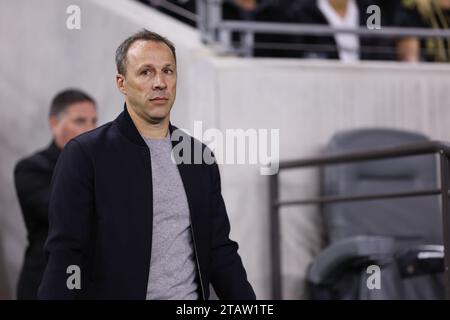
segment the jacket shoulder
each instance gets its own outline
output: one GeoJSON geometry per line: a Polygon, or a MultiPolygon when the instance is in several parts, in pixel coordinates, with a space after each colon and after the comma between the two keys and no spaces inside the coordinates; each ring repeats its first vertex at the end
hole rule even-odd
{"type": "Polygon", "coordinates": [[[95,153],[96,150],[101,150],[112,140],[111,137],[115,135],[116,131],[113,124],[113,120],[101,126],[77,136],[70,141],[67,145],[76,144],[80,146],[83,151],[89,154],[95,153]]]}
{"type": "Polygon", "coordinates": [[[83,145],[89,145],[96,142],[99,139],[103,136],[110,131],[113,123],[114,122],[110,121],[94,129],[87,132],[83,133],[72,139],[82,144],[83,145]]]}
{"type": "Polygon", "coordinates": [[[28,156],[20,159],[16,164],[14,168],[14,173],[16,174],[19,172],[35,170],[44,170],[48,169],[49,165],[49,161],[45,155],[45,149],[36,152],[31,155],[28,156]]]}

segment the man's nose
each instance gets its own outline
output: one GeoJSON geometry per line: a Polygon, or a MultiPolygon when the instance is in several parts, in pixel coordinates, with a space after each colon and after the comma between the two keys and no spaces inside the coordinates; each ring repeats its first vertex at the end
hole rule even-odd
{"type": "Polygon", "coordinates": [[[165,81],[164,77],[161,73],[157,73],[155,77],[155,80],[153,85],[153,89],[156,90],[162,90],[166,89],[167,85],[165,81]]]}

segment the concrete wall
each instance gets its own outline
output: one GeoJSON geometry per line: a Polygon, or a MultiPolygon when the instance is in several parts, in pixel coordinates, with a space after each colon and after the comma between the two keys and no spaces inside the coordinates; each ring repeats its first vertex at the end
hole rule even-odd
{"type": "MultiPolygon", "coordinates": [[[[350,65],[328,62],[264,59],[242,59],[230,57],[216,57],[200,43],[197,32],[134,1],[120,0],[68,0],[16,1],[0,0],[0,84],[1,107],[0,134],[0,298],[13,298],[26,240],[25,230],[13,186],[12,169],[18,159],[46,145],[50,138],[46,117],[51,98],[58,91],[69,86],[85,89],[98,100],[101,124],[111,120],[121,111],[123,100],[115,87],[114,50],[125,37],[143,27],[162,33],[175,42],[178,51],[179,71],[178,97],[172,115],[172,122],[192,131],[195,120],[203,120],[203,128],[236,129],[280,129],[280,159],[286,159],[316,155],[336,130],[361,127],[390,127],[421,131],[435,139],[450,140],[450,127],[447,123],[450,115],[450,67],[443,65],[409,65],[365,63],[350,65]],[[81,30],[67,30],[66,25],[66,7],[76,3],[81,9],[81,30]]],[[[223,192],[232,226],[232,237],[240,243],[240,253],[259,298],[270,298],[269,230],[267,196],[267,177],[260,175],[257,165],[225,165],[221,166],[223,192]]],[[[286,299],[304,298],[303,279],[306,266],[321,248],[320,218],[315,207],[283,209],[283,264],[286,299]]],[[[315,172],[310,171],[283,177],[282,198],[290,198],[316,194],[317,187],[315,172]]]]}

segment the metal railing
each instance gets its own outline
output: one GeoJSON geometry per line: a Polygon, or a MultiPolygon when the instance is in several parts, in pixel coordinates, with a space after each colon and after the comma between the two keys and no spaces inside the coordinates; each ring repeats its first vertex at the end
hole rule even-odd
{"type": "Polygon", "coordinates": [[[449,194],[449,168],[450,144],[436,141],[430,141],[405,145],[401,146],[339,154],[307,159],[279,162],[279,172],[269,177],[269,193],[271,254],[272,292],[273,299],[282,299],[282,293],[280,231],[280,208],[284,206],[317,204],[360,201],[365,200],[376,200],[392,198],[413,197],[436,195],[440,196],[443,226],[444,257],[445,269],[445,279],[447,299],[450,299],[450,225],[449,194]],[[404,192],[360,195],[356,196],[332,196],[298,200],[280,201],[279,196],[279,178],[280,172],[285,170],[355,162],[412,156],[425,154],[438,154],[440,162],[439,169],[440,184],[439,188],[404,192]]]}
{"type": "Polygon", "coordinates": [[[164,0],[147,0],[147,3],[154,7],[161,8],[180,16],[192,22],[196,22],[199,18],[197,14],[185,9],[182,7],[171,2],[164,0]]]}
{"type": "Polygon", "coordinates": [[[234,53],[241,54],[245,56],[252,56],[255,46],[255,34],[258,33],[268,34],[305,35],[326,36],[341,33],[348,33],[368,37],[392,38],[398,37],[434,38],[441,37],[450,38],[450,30],[413,28],[383,27],[380,29],[371,29],[362,27],[356,28],[336,28],[325,25],[317,25],[294,23],[286,23],[264,22],[242,21],[224,20],[222,13],[222,4],[225,0],[196,0],[197,13],[198,17],[197,22],[197,26],[200,31],[202,39],[205,43],[216,45],[224,53],[234,53]],[[232,34],[236,32],[241,35],[239,44],[236,47],[232,42],[232,34]]]}
{"type": "MultiPolygon", "coordinates": [[[[236,54],[251,57],[255,49],[298,50],[305,50],[312,49],[314,45],[286,43],[255,43],[255,34],[303,35],[316,36],[327,36],[342,33],[348,33],[366,37],[376,37],[385,38],[402,37],[435,38],[441,37],[450,38],[450,30],[413,28],[383,27],[379,29],[371,29],[362,27],[356,28],[337,28],[326,25],[321,25],[294,23],[264,22],[223,20],[223,0],[196,0],[196,13],[191,12],[176,4],[165,0],[146,0],[149,4],[155,7],[164,9],[176,15],[195,23],[200,33],[203,42],[215,46],[220,54],[236,54]],[[231,36],[236,33],[240,35],[239,40],[234,42],[231,36]]],[[[366,48],[362,47],[360,51],[371,52],[380,52],[378,48],[366,48]]],[[[387,53],[393,53],[393,48],[384,48],[380,50],[387,53]]],[[[325,48],[324,51],[335,51],[336,47],[325,48]]]]}

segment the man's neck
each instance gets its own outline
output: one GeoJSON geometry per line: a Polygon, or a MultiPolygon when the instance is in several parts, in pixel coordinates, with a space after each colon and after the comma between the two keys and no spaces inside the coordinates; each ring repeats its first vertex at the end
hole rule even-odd
{"type": "Polygon", "coordinates": [[[127,110],[134,124],[139,132],[144,138],[155,139],[162,139],[166,137],[168,133],[169,129],[169,117],[165,118],[160,122],[155,123],[151,123],[147,120],[144,119],[137,114],[133,109],[133,108],[127,105],[127,110]]]}
{"type": "Polygon", "coordinates": [[[64,148],[64,144],[61,140],[61,139],[56,138],[58,137],[54,137],[53,139],[56,146],[61,150],[64,148]]]}

